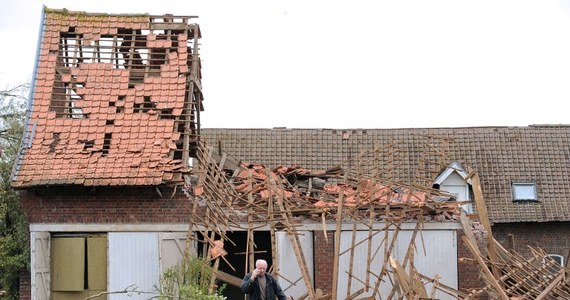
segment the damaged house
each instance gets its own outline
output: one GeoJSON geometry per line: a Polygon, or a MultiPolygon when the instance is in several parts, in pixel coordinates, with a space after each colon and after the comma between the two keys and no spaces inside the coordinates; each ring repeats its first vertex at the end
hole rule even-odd
{"type": "MultiPolygon", "coordinates": [[[[570,163],[570,127],[562,125],[534,125],[526,127],[504,127],[405,129],[289,129],[284,128],[264,129],[203,129],[202,139],[212,144],[217,151],[248,161],[260,162],[266,165],[298,165],[313,169],[322,169],[332,165],[339,165],[356,178],[362,178],[364,173],[380,182],[403,183],[417,187],[429,187],[448,192],[462,203],[461,208],[473,219],[477,219],[479,212],[475,204],[477,187],[480,187],[485,217],[492,226],[492,235],[504,250],[527,258],[541,266],[534,270],[529,262],[524,262],[524,270],[517,269],[520,290],[504,282],[496,289],[504,290],[501,296],[527,294],[526,298],[512,299],[536,299],[528,295],[539,295],[551,281],[528,283],[529,278],[559,278],[551,275],[541,277],[546,259],[536,260],[534,249],[542,249],[545,255],[565,267],[570,253],[568,235],[570,215],[568,203],[565,199],[570,191],[567,179],[568,173],[564,167],[570,163]],[[474,184],[472,175],[474,171],[479,179],[474,184]]],[[[459,290],[468,293],[458,298],[470,300],[469,292],[477,289],[483,281],[480,271],[471,261],[472,253],[461,243],[450,242],[462,238],[462,230],[445,242],[447,248],[456,247],[458,261],[457,284],[459,290]]],[[[325,277],[315,282],[330,282],[330,278],[325,277]]],[[[516,259],[503,258],[503,262],[516,259]]],[[[421,247],[431,244],[426,241],[421,247]]],[[[543,295],[540,299],[550,299],[543,295]]],[[[503,281],[508,278],[499,276],[503,281]]]]}
{"type": "Polygon", "coordinates": [[[22,204],[30,226],[31,252],[31,277],[23,276],[22,286],[31,285],[30,299],[81,299],[107,291],[123,290],[134,283],[140,291],[152,291],[161,271],[175,263],[181,257],[188,224],[188,199],[176,186],[184,182],[183,175],[189,172],[188,160],[196,146],[199,134],[198,120],[202,105],[201,79],[199,49],[200,29],[192,16],[111,15],[44,8],[28,115],[20,153],[13,170],[12,186],[21,191],[22,204]]]}
{"type": "MultiPolygon", "coordinates": [[[[268,260],[286,293],[300,299],[402,299],[414,293],[429,299],[475,299],[482,292],[503,297],[545,292],[536,288],[510,289],[507,278],[487,276],[488,282],[481,281],[482,269],[477,265],[478,253],[461,242],[471,229],[461,224],[470,216],[474,221],[483,211],[503,249],[531,257],[534,253],[529,246],[542,249],[562,266],[566,263],[570,214],[566,199],[570,191],[568,176],[570,126],[553,126],[410,129],[200,129],[200,113],[203,109],[199,51],[200,29],[191,16],[110,15],[44,8],[28,117],[19,158],[14,165],[12,186],[19,190],[30,228],[31,250],[31,274],[22,275],[22,288],[30,288],[28,299],[146,299],[155,289],[161,274],[189,253],[209,256],[217,272],[218,283],[228,283],[225,295],[230,299],[244,299],[239,288],[241,278],[259,257],[268,260]]],[[[556,274],[556,283],[565,281],[556,274]]],[[[489,224],[482,224],[490,235],[489,224]]]]}

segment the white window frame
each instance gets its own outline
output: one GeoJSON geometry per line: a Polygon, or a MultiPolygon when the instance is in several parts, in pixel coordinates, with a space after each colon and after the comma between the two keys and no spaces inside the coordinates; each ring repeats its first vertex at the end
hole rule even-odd
{"type": "Polygon", "coordinates": [[[538,197],[536,183],[532,182],[512,182],[512,193],[513,201],[538,201],[538,197]]]}

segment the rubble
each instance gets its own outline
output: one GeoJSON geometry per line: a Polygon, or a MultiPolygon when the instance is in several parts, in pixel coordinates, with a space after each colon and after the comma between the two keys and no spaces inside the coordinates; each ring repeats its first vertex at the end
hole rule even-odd
{"type": "MultiPolygon", "coordinates": [[[[197,219],[199,203],[205,206],[205,216],[200,220],[194,219],[189,228],[189,234],[197,228],[204,228],[203,235],[207,236],[207,232],[214,232],[222,236],[221,240],[206,239],[210,249],[211,258],[217,262],[225,257],[219,243],[225,239],[225,230],[238,227],[248,232],[246,265],[254,265],[253,255],[255,247],[252,237],[257,224],[269,224],[272,236],[279,229],[287,232],[299,264],[307,293],[299,299],[336,299],[337,277],[333,283],[333,290],[330,295],[314,288],[309,275],[303,251],[299,245],[298,234],[299,225],[308,222],[324,224],[337,223],[336,235],[340,232],[340,222],[366,223],[384,221],[388,224],[382,231],[392,230],[394,234],[385,244],[385,262],[380,274],[369,273],[379,279],[393,283],[390,294],[380,296],[378,285],[367,284],[367,290],[374,291],[371,297],[359,297],[363,289],[351,295],[346,299],[434,299],[435,291],[443,292],[455,299],[570,299],[570,290],[565,279],[565,267],[559,265],[539,249],[533,250],[533,259],[525,259],[516,253],[505,250],[492,236],[491,228],[486,216],[486,208],[480,192],[478,175],[472,170],[470,176],[474,183],[475,196],[479,215],[468,217],[461,209],[462,202],[458,201],[451,195],[436,189],[390,182],[371,177],[353,178],[339,166],[324,170],[310,170],[297,166],[279,166],[271,169],[259,164],[244,163],[230,164],[234,169],[224,168],[226,157],[214,159],[213,150],[201,145],[197,150],[199,165],[192,173],[199,179],[187,180],[186,188],[193,197],[208,201],[194,201],[193,214],[197,219]],[[472,254],[472,258],[460,258],[461,261],[471,261],[478,265],[483,283],[481,288],[464,291],[454,289],[439,282],[437,278],[430,278],[416,271],[412,263],[416,235],[421,232],[423,222],[436,222],[446,220],[460,221],[463,226],[462,242],[472,254]],[[390,254],[402,221],[416,221],[416,227],[408,248],[408,254],[401,262],[390,254]],[[488,241],[486,249],[480,249],[481,239],[488,241]],[[239,224],[246,224],[245,229],[239,224]]],[[[240,280],[222,272],[218,279],[236,283],[240,280]]],[[[334,244],[335,252],[339,256],[338,244],[334,244]]],[[[379,232],[370,232],[370,238],[379,232]]],[[[338,269],[338,259],[334,265],[338,269]]]]}

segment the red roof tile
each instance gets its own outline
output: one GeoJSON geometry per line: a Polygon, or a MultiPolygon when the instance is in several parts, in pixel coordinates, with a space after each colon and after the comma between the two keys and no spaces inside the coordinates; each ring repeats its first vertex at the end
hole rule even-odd
{"type": "MultiPolygon", "coordinates": [[[[43,16],[45,25],[43,29],[34,90],[33,108],[26,132],[21,154],[14,169],[13,187],[23,188],[46,184],[119,185],[132,184],[139,185],[162,184],[181,177],[171,174],[168,165],[176,166],[176,172],[187,173],[186,164],[178,159],[179,152],[188,153],[188,149],[179,149],[182,137],[195,131],[199,125],[192,119],[187,121],[192,123],[191,132],[183,132],[177,126],[182,108],[190,104],[184,102],[184,94],[197,91],[187,91],[186,78],[189,66],[179,62],[177,51],[184,51],[195,42],[186,40],[198,26],[187,22],[192,18],[177,18],[172,27],[171,36],[165,36],[162,30],[154,31],[150,15],[116,15],[94,14],[46,9],[43,16]],[[160,36],[163,48],[168,48],[168,54],[157,53],[156,61],[152,61],[155,48],[148,48],[146,42],[130,43],[131,35],[137,41],[155,40],[160,36]],[[173,119],[163,119],[159,107],[179,108],[173,119]],[[60,43],[60,39],[68,39],[66,51],[60,43]],[[81,47],[68,46],[77,44],[77,37],[81,40],[81,47]],[[148,70],[160,71],[160,76],[156,76],[148,70]],[[138,59],[144,51],[149,57],[138,59]],[[180,85],[178,79],[179,74],[184,74],[180,85]]],[[[153,15],[152,20],[163,23],[162,18],[153,15]]]]}

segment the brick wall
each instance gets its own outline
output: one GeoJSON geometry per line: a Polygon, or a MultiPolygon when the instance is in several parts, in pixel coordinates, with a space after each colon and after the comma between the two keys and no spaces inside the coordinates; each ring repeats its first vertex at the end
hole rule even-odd
{"type": "Polygon", "coordinates": [[[118,188],[59,188],[52,187],[43,189],[21,191],[22,206],[29,223],[187,223],[191,209],[190,200],[179,189],[175,191],[170,187],[159,188],[160,193],[153,187],[128,188],[124,187],[118,188]]]}
{"type": "Polygon", "coordinates": [[[20,272],[20,276],[19,283],[20,281],[19,292],[19,299],[22,300],[31,300],[31,277],[30,273],[26,270],[24,270],[20,272]]]}
{"type": "MultiPolygon", "coordinates": [[[[509,250],[516,252],[524,257],[531,258],[531,253],[529,247],[530,246],[536,249],[541,249],[550,254],[557,254],[563,256],[566,260],[570,255],[570,222],[556,222],[526,223],[522,222],[520,223],[494,224],[492,228],[493,237],[504,247],[509,250]]],[[[459,288],[463,291],[467,291],[471,288],[480,287],[482,280],[479,276],[479,271],[477,266],[470,260],[472,257],[470,253],[464,245],[460,242],[458,256],[460,260],[458,265],[459,269],[459,288]]],[[[478,235],[479,249],[486,249],[486,236],[478,235]]],[[[478,299],[486,299],[485,295],[481,295],[478,299]]]]}
{"type": "Polygon", "coordinates": [[[314,262],[315,284],[315,289],[320,289],[325,294],[330,294],[332,291],[333,273],[334,251],[334,231],[327,231],[327,236],[326,240],[322,232],[315,232],[314,237],[314,262]]]}
{"type": "MultiPolygon", "coordinates": [[[[463,229],[457,232],[458,240],[458,289],[463,292],[468,293],[472,289],[484,287],[485,285],[481,277],[480,276],[479,267],[469,249],[462,243],[463,229]]],[[[481,232],[473,231],[474,234],[478,242],[478,249],[483,252],[486,247],[486,236],[481,232]]],[[[485,299],[487,298],[481,295],[479,299],[485,299]]]]}
{"type": "Polygon", "coordinates": [[[538,249],[542,249],[549,254],[557,254],[562,256],[566,259],[569,255],[570,251],[570,222],[545,222],[541,223],[521,223],[495,224],[492,229],[494,238],[508,250],[512,250],[530,259],[530,251],[528,246],[538,249]]]}

